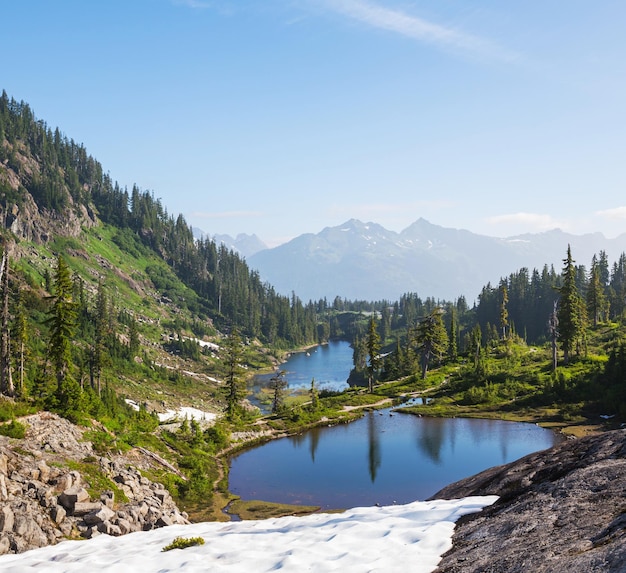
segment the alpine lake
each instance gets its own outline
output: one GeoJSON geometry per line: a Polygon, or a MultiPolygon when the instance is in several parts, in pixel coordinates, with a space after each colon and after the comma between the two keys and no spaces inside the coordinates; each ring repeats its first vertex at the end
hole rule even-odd
{"type": "MultiPolygon", "coordinates": [[[[460,418],[430,418],[398,413],[389,408],[365,413],[363,417],[349,424],[315,428],[298,435],[274,440],[241,452],[230,459],[229,491],[244,500],[258,500],[295,505],[318,506],[323,510],[379,505],[402,504],[429,498],[444,486],[488,468],[513,461],[530,453],[551,447],[562,439],[560,435],[534,424],[496,420],[460,418]]],[[[291,356],[281,367],[290,390],[310,388],[313,377],[319,389],[341,390],[347,387],[347,380],[352,364],[352,349],[347,341],[334,341],[291,356]]],[[[272,375],[257,377],[256,384],[264,384],[272,375]]]]}

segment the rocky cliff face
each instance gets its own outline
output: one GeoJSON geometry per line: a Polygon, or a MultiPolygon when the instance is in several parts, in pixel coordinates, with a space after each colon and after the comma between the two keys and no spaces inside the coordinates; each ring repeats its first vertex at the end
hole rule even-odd
{"type": "Polygon", "coordinates": [[[548,450],[530,455],[508,465],[494,468],[446,487],[432,497],[450,499],[473,495],[499,495],[499,501],[479,513],[466,516],[458,521],[453,540],[453,547],[444,557],[436,573],[571,573],[576,572],[593,573],[626,573],[626,430],[618,430],[565,442],[548,450]]]}
{"type": "Polygon", "coordinates": [[[84,440],[82,429],[53,414],[41,412],[19,420],[28,427],[25,438],[20,440],[0,436],[0,554],[22,552],[29,549],[56,543],[67,538],[89,538],[104,533],[116,536],[134,531],[147,530],[168,525],[188,523],[187,515],[180,512],[169,494],[162,486],[143,477],[138,467],[149,467],[153,460],[138,450],[126,456],[101,457],[96,454],[90,442],[84,440]],[[69,467],[68,461],[87,463],[99,475],[112,481],[122,499],[117,499],[111,488],[99,490],[93,475],[89,476],[69,467]]]}
{"type": "MultiPolygon", "coordinates": [[[[57,193],[62,195],[66,206],[59,210],[47,209],[39,206],[29,190],[35,180],[40,180],[44,177],[42,161],[34,157],[28,147],[23,144],[9,144],[5,141],[6,150],[13,149],[14,160],[0,162],[0,226],[10,231],[16,238],[39,243],[46,243],[57,236],[75,237],[79,235],[83,227],[88,228],[98,224],[98,219],[92,206],[75,201],[66,185],[58,184],[57,193]]],[[[59,171],[59,178],[62,178],[62,171],[59,171]]]]}

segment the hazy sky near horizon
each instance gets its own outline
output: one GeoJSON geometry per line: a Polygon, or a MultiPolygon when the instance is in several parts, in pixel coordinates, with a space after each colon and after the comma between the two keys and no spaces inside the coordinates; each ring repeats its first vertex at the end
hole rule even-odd
{"type": "Polygon", "coordinates": [[[626,232],[626,39],[626,4],[621,0],[582,1],[340,0],[0,0],[2,66],[0,86],[11,97],[29,103],[37,117],[86,147],[120,185],[153,191],[172,215],[183,214],[189,223],[211,234],[255,233],[271,246],[306,232],[316,232],[352,218],[375,222],[398,232],[422,216],[434,224],[500,237],[559,228],[577,234],[599,231],[610,237],[626,232]]]}

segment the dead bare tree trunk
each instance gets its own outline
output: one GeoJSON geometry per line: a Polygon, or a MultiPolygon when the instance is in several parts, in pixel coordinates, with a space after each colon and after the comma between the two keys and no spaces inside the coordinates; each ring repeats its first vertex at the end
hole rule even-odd
{"type": "Polygon", "coordinates": [[[558,320],[557,307],[558,303],[556,300],[554,303],[553,310],[548,321],[548,328],[550,335],[552,351],[552,370],[556,371],[558,363],[557,357],[558,349],[558,320]]]}
{"type": "Polygon", "coordinates": [[[10,359],[10,340],[9,317],[9,281],[8,257],[5,250],[0,263],[0,282],[2,294],[2,305],[0,333],[0,392],[4,393],[10,396],[14,396],[14,386],[12,378],[10,359]]]}

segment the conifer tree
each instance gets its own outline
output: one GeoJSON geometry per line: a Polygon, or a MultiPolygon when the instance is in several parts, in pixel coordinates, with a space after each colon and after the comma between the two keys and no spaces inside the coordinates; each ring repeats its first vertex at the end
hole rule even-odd
{"type": "Polygon", "coordinates": [[[372,316],[370,320],[366,344],[368,359],[368,364],[367,368],[368,372],[368,391],[373,392],[374,379],[380,369],[381,363],[381,359],[380,355],[381,347],[380,336],[377,327],[375,318],[372,316]]]}
{"type": "Polygon", "coordinates": [[[476,324],[472,330],[470,336],[469,345],[468,350],[473,354],[474,358],[474,364],[476,370],[479,365],[482,342],[482,331],[480,325],[476,324]]]}
{"type": "Polygon", "coordinates": [[[577,288],[576,281],[576,268],[572,258],[570,246],[568,244],[567,257],[563,260],[564,264],[562,275],[563,285],[559,288],[560,298],[558,308],[559,340],[563,351],[563,358],[566,365],[569,361],[572,350],[580,343],[585,324],[585,316],[583,300],[577,288]]]}
{"type": "Polygon", "coordinates": [[[366,369],[367,365],[367,350],[366,346],[365,341],[360,335],[356,335],[353,344],[353,360],[354,368],[356,372],[362,372],[366,369]]]}
{"type": "Polygon", "coordinates": [[[79,409],[80,405],[81,392],[80,387],[73,377],[74,365],[72,359],[72,342],[76,324],[76,307],[73,297],[73,285],[68,265],[63,256],[58,255],[54,281],[54,293],[50,319],[51,330],[48,348],[48,358],[52,364],[56,385],[56,390],[55,394],[56,402],[55,406],[64,414],[74,413],[79,409]]]}
{"type": "Polygon", "coordinates": [[[91,386],[97,390],[98,395],[101,395],[101,377],[102,369],[107,359],[106,345],[107,339],[107,327],[109,323],[107,313],[108,308],[106,295],[103,283],[99,280],[96,298],[96,306],[94,314],[94,337],[92,350],[90,376],[91,374],[91,386]]]}
{"type": "Polygon", "coordinates": [[[319,396],[314,377],[313,379],[312,377],[310,391],[311,404],[310,409],[314,412],[318,410],[320,405],[319,396]]]}
{"type": "Polygon", "coordinates": [[[268,386],[271,391],[272,389],[272,413],[278,413],[282,409],[284,402],[284,390],[287,385],[287,381],[283,377],[286,371],[282,371],[271,378],[268,386]]]}
{"type": "Polygon", "coordinates": [[[509,324],[508,301],[509,303],[508,291],[505,283],[502,283],[500,287],[500,293],[501,297],[500,302],[500,323],[501,337],[503,340],[507,338],[507,331],[509,324]]]}
{"type": "Polygon", "coordinates": [[[236,419],[240,408],[240,401],[243,396],[241,377],[241,362],[243,354],[242,342],[238,331],[234,326],[224,346],[225,353],[226,373],[227,402],[226,413],[227,419],[232,422],[236,419]]]}
{"type": "Polygon", "coordinates": [[[130,360],[131,358],[132,360],[137,353],[139,349],[140,342],[139,341],[139,335],[137,326],[137,322],[135,318],[131,316],[129,326],[129,345],[128,347],[130,360]]]}
{"type": "Polygon", "coordinates": [[[590,274],[586,298],[588,316],[591,318],[594,328],[598,324],[606,312],[607,302],[601,282],[601,272],[599,264],[594,254],[591,266],[590,274]]]}
{"type": "Polygon", "coordinates": [[[442,316],[444,312],[442,308],[438,307],[433,309],[430,314],[419,322],[417,332],[417,343],[420,354],[421,370],[422,379],[426,378],[430,362],[434,358],[441,359],[446,351],[448,343],[448,336],[443,321],[442,316]]]}
{"type": "Polygon", "coordinates": [[[28,352],[27,348],[28,338],[27,319],[21,293],[18,293],[18,299],[17,310],[14,322],[15,344],[14,344],[16,355],[17,369],[18,375],[16,385],[16,391],[17,395],[23,397],[26,395],[25,379],[25,363],[28,352]]]}
{"type": "Polygon", "coordinates": [[[455,307],[451,305],[450,310],[450,326],[448,336],[448,358],[454,362],[457,358],[458,354],[457,341],[457,333],[456,314],[455,307]]]}

